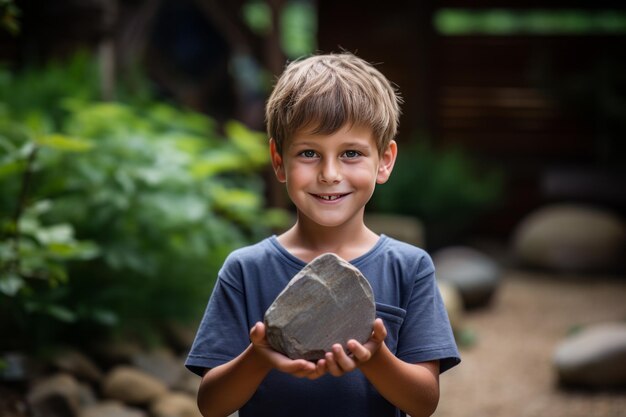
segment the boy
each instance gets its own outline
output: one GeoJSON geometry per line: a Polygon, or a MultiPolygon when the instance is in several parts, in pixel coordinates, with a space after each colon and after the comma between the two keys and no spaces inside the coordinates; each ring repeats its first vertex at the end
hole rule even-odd
{"type": "Polygon", "coordinates": [[[435,282],[432,261],[423,250],[370,231],[363,222],[364,209],[377,184],[385,183],[391,174],[397,154],[395,138],[400,112],[398,95],[387,79],[371,65],[349,53],[314,56],[291,63],[280,77],[267,104],[266,113],[271,159],[277,179],[286,185],[288,194],[297,209],[297,220],[293,227],[279,236],[272,236],[252,246],[234,251],[225,261],[185,366],[203,377],[199,388],[198,403],[203,416],[226,416],[238,409],[240,417],[294,417],[401,416],[407,413],[413,417],[432,415],[439,400],[439,374],[457,364],[460,360],[444,307],[435,282]],[[320,361],[293,360],[271,349],[265,337],[264,312],[293,276],[312,259],[326,252],[333,252],[358,267],[373,287],[377,313],[370,339],[364,345],[350,339],[347,355],[338,343],[320,361]]]}

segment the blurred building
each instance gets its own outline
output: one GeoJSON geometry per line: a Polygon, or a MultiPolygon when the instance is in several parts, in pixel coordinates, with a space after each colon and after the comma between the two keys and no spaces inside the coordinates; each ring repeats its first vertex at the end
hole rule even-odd
{"type": "Polygon", "coordinates": [[[505,237],[522,216],[543,203],[563,200],[602,205],[626,214],[626,6],[615,6],[615,2],[485,0],[469,2],[451,0],[423,2],[401,1],[391,3],[357,0],[337,2],[319,0],[319,46],[325,51],[341,48],[357,52],[368,60],[381,63],[381,68],[400,88],[405,98],[400,140],[424,134],[437,147],[460,147],[489,166],[502,167],[508,181],[502,206],[477,225],[486,232],[505,237]]]}

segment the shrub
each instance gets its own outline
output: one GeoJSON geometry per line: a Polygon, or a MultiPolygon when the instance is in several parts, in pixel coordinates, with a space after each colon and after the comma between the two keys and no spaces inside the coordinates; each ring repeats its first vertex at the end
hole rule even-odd
{"type": "Polygon", "coordinates": [[[264,135],[231,120],[223,128],[226,137],[221,136],[215,123],[206,116],[152,100],[143,100],[141,104],[97,101],[94,82],[88,74],[94,69],[90,60],[78,58],[63,78],[55,64],[39,71],[15,75],[3,70],[0,75],[0,150],[0,228],[0,334],[14,334],[14,338],[1,337],[0,348],[25,347],[73,340],[80,333],[80,338],[129,331],[149,340],[157,335],[158,324],[168,320],[181,321],[197,318],[203,309],[222,260],[233,249],[265,235],[282,214],[264,209],[263,184],[258,172],[268,161],[264,135]],[[31,98],[26,102],[13,96],[23,94],[31,98]],[[59,89],[49,78],[55,79],[65,88],[59,89]]]}
{"type": "Polygon", "coordinates": [[[501,172],[493,168],[479,167],[475,160],[459,149],[445,150],[435,150],[423,140],[417,140],[405,146],[401,146],[393,173],[388,183],[378,187],[371,201],[371,208],[375,211],[413,216],[424,222],[427,242],[430,247],[453,243],[466,229],[481,213],[493,206],[499,201],[502,191],[503,177],[501,172]]]}

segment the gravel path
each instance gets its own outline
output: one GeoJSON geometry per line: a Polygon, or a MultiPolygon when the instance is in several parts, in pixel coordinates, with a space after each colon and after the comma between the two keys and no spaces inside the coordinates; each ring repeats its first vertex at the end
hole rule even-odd
{"type": "Polygon", "coordinates": [[[441,401],[435,417],[566,417],[626,417],[626,389],[611,393],[563,390],[558,387],[551,360],[554,350],[572,328],[605,321],[626,320],[626,281],[624,277],[572,276],[558,276],[512,270],[506,272],[493,304],[488,308],[467,313],[464,327],[475,332],[477,339],[475,345],[461,350],[462,364],[441,376],[441,401]]]}

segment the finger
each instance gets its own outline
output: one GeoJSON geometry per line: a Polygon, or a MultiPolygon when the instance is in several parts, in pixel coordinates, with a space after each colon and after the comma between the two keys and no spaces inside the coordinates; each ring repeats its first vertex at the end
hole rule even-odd
{"type": "Polygon", "coordinates": [[[340,369],[345,372],[349,372],[355,369],[356,365],[355,361],[346,354],[343,348],[340,344],[335,344],[332,348],[333,353],[336,361],[340,369]]]}
{"type": "Polygon", "coordinates": [[[288,373],[297,377],[304,377],[311,373],[315,371],[315,365],[312,363],[302,359],[294,360],[289,359],[285,357],[285,360],[281,360],[279,364],[277,364],[277,369],[283,372],[288,373]]]}
{"type": "Polygon", "coordinates": [[[344,372],[340,369],[336,361],[335,362],[334,354],[331,352],[327,352],[325,355],[326,363],[326,367],[329,373],[334,376],[337,377],[342,376],[344,372]]]}
{"type": "Polygon", "coordinates": [[[364,362],[368,361],[371,357],[371,352],[364,346],[356,341],[352,339],[347,344],[350,351],[354,357],[358,362],[364,362]]]}
{"type": "Polygon", "coordinates": [[[308,379],[312,380],[316,379],[320,377],[326,373],[326,361],[325,359],[321,359],[316,363],[315,370],[306,376],[308,379]]]}

